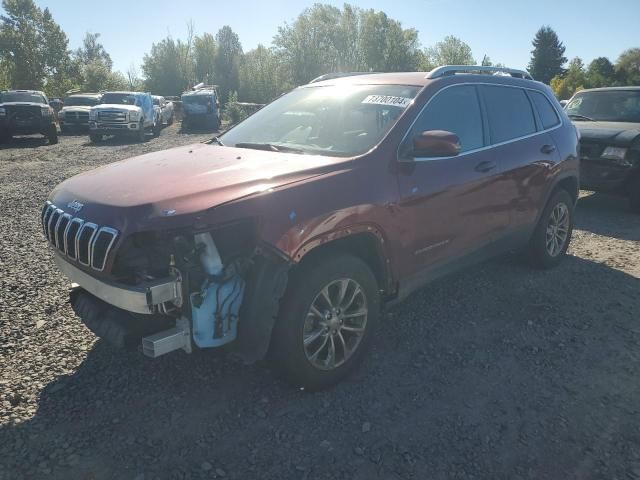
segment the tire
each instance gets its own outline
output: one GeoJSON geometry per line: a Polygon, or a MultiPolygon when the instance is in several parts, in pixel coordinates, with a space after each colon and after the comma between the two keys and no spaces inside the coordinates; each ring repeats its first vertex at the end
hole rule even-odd
{"type": "Polygon", "coordinates": [[[529,243],[528,254],[531,263],[535,268],[548,269],[553,268],[563,260],[571,240],[574,220],[574,201],[570,194],[564,189],[559,189],[553,193],[544,210],[529,243]]]}
{"type": "Polygon", "coordinates": [[[159,120],[154,123],[152,133],[153,131],[153,137],[156,138],[160,136],[161,130],[161,123],[160,119],[157,119],[159,120]]]}
{"type": "Polygon", "coordinates": [[[270,357],[286,380],[294,386],[316,391],[329,387],[346,377],[361,361],[369,345],[380,315],[380,298],[376,279],[370,268],[361,260],[348,254],[338,254],[330,257],[326,256],[313,258],[290,274],[287,290],[283,298],[272,337],[270,357]],[[321,291],[326,288],[335,308],[340,307],[344,310],[334,309],[333,315],[321,291]],[[345,288],[342,302],[338,301],[342,284],[345,288]],[[312,305],[320,315],[310,314],[312,305]],[[309,343],[305,347],[304,340],[305,335],[309,343]],[[331,357],[331,345],[333,345],[333,357],[331,357]]]}
{"type": "Polygon", "coordinates": [[[138,131],[136,136],[136,140],[141,143],[145,142],[146,136],[144,127],[144,123],[142,120],[139,125],[138,131]]]}
{"type": "Polygon", "coordinates": [[[89,136],[91,143],[95,143],[93,144],[99,143],[102,141],[103,137],[102,135],[96,134],[90,134],[89,136]]]}
{"type": "Polygon", "coordinates": [[[47,137],[50,145],[54,145],[58,143],[58,138],[57,127],[54,125],[52,125],[49,132],[48,131],[47,137]]]}

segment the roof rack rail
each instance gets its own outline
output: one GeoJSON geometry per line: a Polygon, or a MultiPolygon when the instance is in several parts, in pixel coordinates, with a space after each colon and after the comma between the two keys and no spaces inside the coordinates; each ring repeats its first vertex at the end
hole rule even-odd
{"type": "Polygon", "coordinates": [[[313,79],[309,82],[310,84],[322,81],[351,76],[365,75],[369,74],[378,73],[376,72],[333,72],[331,73],[324,74],[313,79]]]}
{"type": "Polygon", "coordinates": [[[430,79],[438,78],[459,73],[492,73],[498,75],[509,75],[516,78],[520,78],[529,80],[533,80],[533,77],[527,72],[523,70],[513,69],[504,67],[488,66],[466,65],[447,65],[445,66],[438,67],[428,73],[425,78],[430,79]]]}

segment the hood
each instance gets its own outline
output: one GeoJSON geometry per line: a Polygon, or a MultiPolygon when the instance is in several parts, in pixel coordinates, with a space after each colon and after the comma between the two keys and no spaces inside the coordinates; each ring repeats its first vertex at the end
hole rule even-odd
{"type": "Polygon", "coordinates": [[[49,107],[49,105],[44,103],[28,102],[3,102],[5,103],[0,103],[0,106],[6,107],[9,106],[20,106],[35,107],[39,106],[40,107],[49,107]]]}
{"type": "Polygon", "coordinates": [[[110,110],[131,111],[139,111],[141,108],[138,106],[133,105],[111,104],[101,104],[96,106],[91,107],[91,109],[100,110],[110,110]]]}
{"type": "Polygon", "coordinates": [[[574,124],[580,132],[582,141],[597,143],[605,143],[609,145],[623,147],[628,146],[636,139],[640,138],[640,123],[617,122],[589,121],[576,121],[574,124]]]}
{"type": "Polygon", "coordinates": [[[342,158],[263,151],[202,144],[197,144],[147,154],[107,165],[81,174],[64,181],[52,192],[50,199],[57,205],[64,205],[75,200],[85,205],[83,211],[88,217],[107,206],[111,212],[108,216],[126,216],[125,210],[145,211],[146,220],[167,215],[180,215],[202,211],[240,198],[262,192],[324,173],[333,169],[332,165],[346,160],[342,158]]]}

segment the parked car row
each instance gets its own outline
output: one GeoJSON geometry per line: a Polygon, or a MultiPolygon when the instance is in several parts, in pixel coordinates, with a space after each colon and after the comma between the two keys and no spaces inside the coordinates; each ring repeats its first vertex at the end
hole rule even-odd
{"type": "Polygon", "coordinates": [[[26,90],[0,91],[0,142],[7,142],[15,135],[27,135],[39,133],[48,138],[51,144],[57,143],[57,121],[63,134],[88,133],[91,141],[95,143],[102,141],[105,136],[127,136],[143,141],[149,133],[158,136],[163,125],[172,125],[175,117],[173,103],[160,96],[153,96],[148,93],[122,91],[94,93],[76,93],[68,95],[63,102],[57,102],[58,112],[42,91],[26,90]]]}

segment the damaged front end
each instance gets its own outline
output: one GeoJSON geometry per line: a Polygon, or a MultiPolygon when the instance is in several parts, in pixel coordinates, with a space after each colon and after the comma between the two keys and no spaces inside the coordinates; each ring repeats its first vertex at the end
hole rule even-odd
{"type": "Polygon", "coordinates": [[[141,345],[144,355],[155,357],[180,349],[190,353],[194,346],[200,348],[219,347],[233,342],[235,352],[247,363],[261,359],[267,351],[280,297],[284,294],[289,261],[276,250],[258,242],[254,224],[246,221],[214,228],[182,232],[136,233],[125,239],[119,247],[107,282],[88,274],[58,256],[57,261],[61,269],[72,281],[81,287],[71,294],[74,309],[92,331],[116,346],[141,345]]]}

